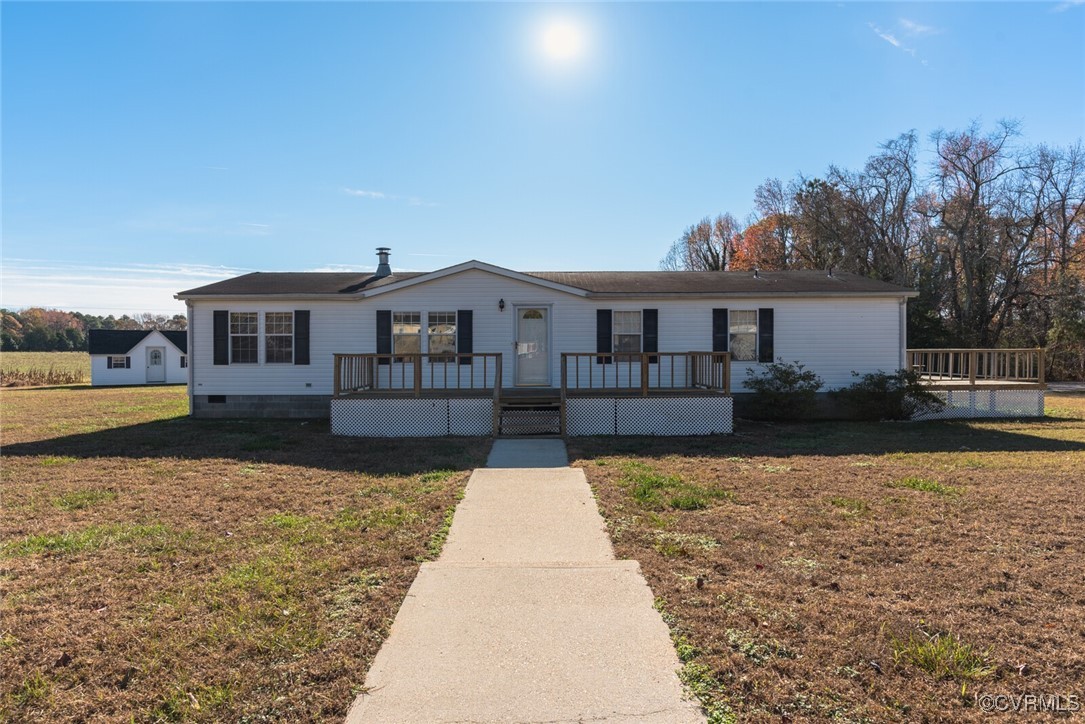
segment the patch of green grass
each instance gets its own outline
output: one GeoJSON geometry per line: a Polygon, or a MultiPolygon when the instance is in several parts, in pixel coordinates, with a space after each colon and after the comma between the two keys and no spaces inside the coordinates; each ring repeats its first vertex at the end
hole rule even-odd
{"type": "Polygon", "coordinates": [[[780,562],[783,566],[808,572],[811,572],[817,569],[819,565],[818,562],[812,559],[800,557],[784,558],[780,562]]]}
{"type": "Polygon", "coordinates": [[[707,508],[712,500],[733,500],[735,496],[732,492],[713,487],[705,487],[694,484],[677,475],[665,475],[658,472],[648,465],[638,461],[621,461],[620,466],[622,471],[621,482],[629,491],[634,500],[643,507],[650,509],[663,509],[667,507],[680,510],[698,510],[707,508]]]}
{"type": "Polygon", "coordinates": [[[157,539],[163,539],[169,534],[169,530],[161,524],[147,525],[126,525],[92,526],[79,531],[32,535],[21,540],[8,543],[0,547],[0,556],[8,557],[39,554],[71,554],[142,539],[153,542],[157,539]]]}
{"type": "Polygon", "coordinates": [[[103,489],[89,489],[87,490],[72,491],[57,498],[53,501],[54,505],[63,510],[70,511],[83,509],[99,503],[114,500],[117,496],[116,492],[103,489]]]}
{"type": "Polygon", "coordinates": [[[45,456],[40,459],[39,464],[44,467],[68,465],[77,462],[78,458],[71,456],[45,456]]]}
{"type": "Polygon", "coordinates": [[[834,497],[830,499],[830,504],[843,510],[850,514],[856,515],[860,515],[868,512],[869,507],[866,501],[860,499],[845,497],[834,497]]]}
{"type": "Polygon", "coordinates": [[[662,531],[656,531],[655,536],[655,543],[653,547],[662,555],[666,557],[690,557],[699,550],[705,551],[720,547],[720,543],[713,538],[706,536],[699,536],[690,534],[662,531]]]}
{"type": "Polygon", "coordinates": [[[896,481],[889,484],[889,487],[898,488],[905,488],[925,492],[929,492],[946,496],[956,496],[961,493],[960,489],[952,486],[943,485],[935,480],[913,476],[909,476],[896,481]]]}
{"type": "Polygon", "coordinates": [[[718,699],[723,689],[722,685],[712,674],[710,667],[690,661],[685,663],[679,671],[679,679],[689,692],[698,699],[706,715],[709,724],[733,724],[737,719],[731,707],[725,702],[718,699]]]}
{"type": "Polygon", "coordinates": [[[725,635],[729,645],[733,650],[739,653],[756,665],[762,665],[771,659],[776,658],[793,659],[797,655],[780,642],[773,640],[760,641],[751,633],[736,629],[726,629],[725,635]]]}
{"type": "Polygon", "coordinates": [[[314,521],[310,516],[300,515],[289,513],[277,513],[272,515],[267,519],[270,524],[282,529],[289,530],[304,528],[310,526],[314,521]]]}
{"type": "Polygon", "coordinates": [[[47,698],[51,690],[51,682],[39,672],[34,673],[26,677],[12,694],[13,701],[20,706],[26,706],[41,702],[47,698]]]}
{"type": "Polygon", "coordinates": [[[763,464],[758,467],[764,471],[770,473],[775,473],[790,472],[793,468],[788,465],[773,465],[763,464]]]}
{"type": "Polygon", "coordinates": [[[449,469],[440,469],[427,472],[422,474],[419,479],[421,483],[425,484],[432,483],[443,482],[456,475],[457,471],[449,469]]]}
{"type": "Polygon", "coordinates": [[[995,667],[989,663],[989,651],[980,651],[970,644],[964,643],[957,637],[947,634],[928,635],[919,631],[906,638],[891,638],[894,660],[898,663],[910,664],[926,672],[937,679],[952,679],[960,681],[976,680],[989,676],[995,672],[995,667]]]}
{"type": "Polygon", "coordinates": [[[440,554],[444,544],[448,537],[453,520],[456,506],[452,505],[445,511],[440,528],[434,532],[427,543],[426,549],[426,553],[422,560],[436,560],[440,554]]]}

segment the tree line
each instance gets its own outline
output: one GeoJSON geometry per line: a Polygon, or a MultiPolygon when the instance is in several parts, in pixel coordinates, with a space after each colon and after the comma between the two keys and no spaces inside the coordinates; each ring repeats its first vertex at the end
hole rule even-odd
{"type": "Polygon", "coordinates": [[[915,288],[920,296],[909,304],[909,347],[1046,347],[1052,378],[1085,379],[1085,151],[1080,142],[1066,147],[1022,144],[1019,123],[1004,120],[987,132],[975,123],[960,131],[934,131],[924,146],[914,130],[883,143],[859,170],[831,166],[823,176],[765,180],[754,192],[755,212],[743,223],[727,212],[688,227],[661,260],[661,269],[718,270],[836,269],[915,288]],[[920,154],[928,154],[931,160],[920,163],[920,154]]]}
{"type": "Polygon", "coordinates": [[[0,309],[0,351],[86,351],[88,347],[87,334],[90,329],[143,330],[186,330],[187,318],[181,314],[171,316],[149,313],[125,314],[118,318],[113,315],[101,316],[35,307],[19,311],[0,309]]]}

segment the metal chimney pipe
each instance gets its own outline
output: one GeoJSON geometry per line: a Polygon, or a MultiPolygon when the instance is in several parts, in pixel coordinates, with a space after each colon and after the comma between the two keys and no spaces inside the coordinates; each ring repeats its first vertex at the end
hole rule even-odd
{"type": "Polygon", "coordinates": [[[374,275],[378,278],[383,278],[392,274],[389,262],[390,248],[386,247],[379,247],[376,249],[379,262],[374,275]]]}

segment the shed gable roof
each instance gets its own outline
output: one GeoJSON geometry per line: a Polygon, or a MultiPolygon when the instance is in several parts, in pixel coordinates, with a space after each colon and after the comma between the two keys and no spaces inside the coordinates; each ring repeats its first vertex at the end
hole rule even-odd
{"type": "Polygon", "coordinates": [[[161,334],[180,351],[187,354],[187,331],[139,330],[115,330],[91,329],[88,333],[88,347],[90,355],[125,355],[151,334],[157,331],[161,334]]]}

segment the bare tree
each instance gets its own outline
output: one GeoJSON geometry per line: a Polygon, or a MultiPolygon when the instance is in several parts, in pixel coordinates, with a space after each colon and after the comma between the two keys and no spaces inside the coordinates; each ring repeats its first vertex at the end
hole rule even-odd
{"type": "Polygon", "coordinates": [[[735,238],[741,231],[738,223],[730,213],[719,214],[714,220],[707,216],[699,222],[687,228],[679,239],[673,242],[665,257],[660,261],[660,268],[666,270],[717,271],[727,270],[733,254],[735,238]]]}

